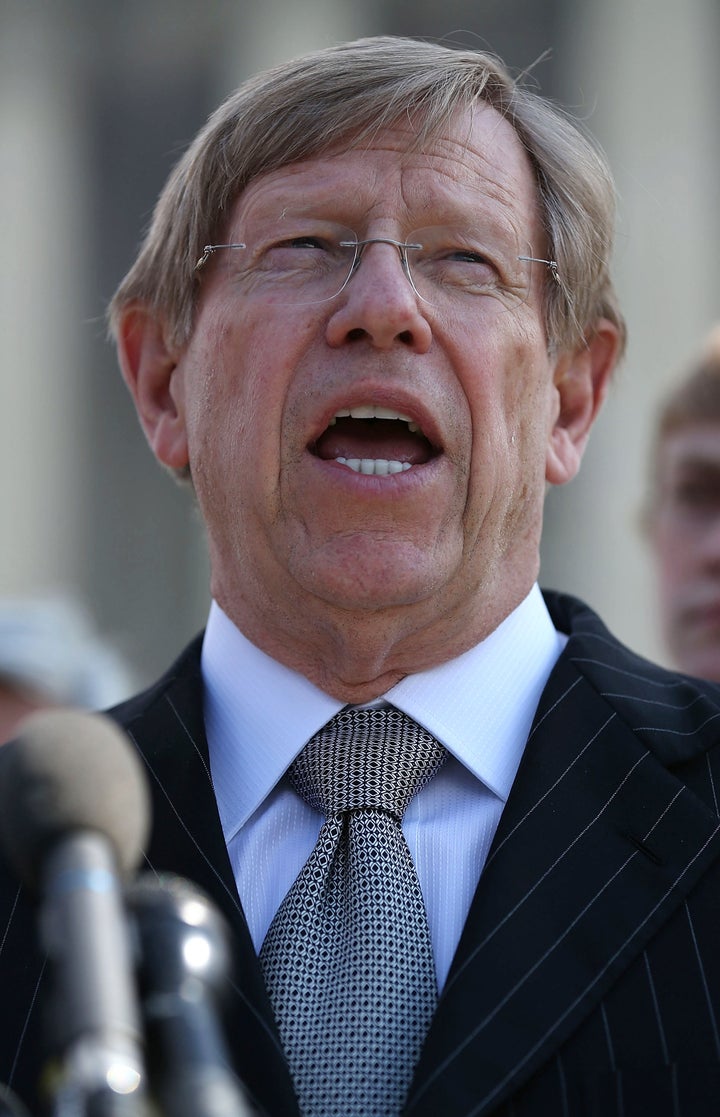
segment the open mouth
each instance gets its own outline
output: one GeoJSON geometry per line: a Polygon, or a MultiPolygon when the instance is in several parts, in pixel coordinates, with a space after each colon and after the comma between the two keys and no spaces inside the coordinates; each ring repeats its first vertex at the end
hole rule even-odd
{"type": "Polygon", "coordinates": [[[367,475],[386,476],[408,471],[414,467],[425,464],[439,453],[422,431],[419,425],[409,417],[388,408],[374,405],[364,405],[338,410],[324,432],[310,448],[311,453],[323,460],[335,461],[353,471],[367,475]]]}

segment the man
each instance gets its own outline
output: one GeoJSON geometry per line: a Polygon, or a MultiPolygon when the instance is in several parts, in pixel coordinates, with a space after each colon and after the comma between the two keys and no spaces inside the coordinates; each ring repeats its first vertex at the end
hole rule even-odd
{"type": "MultiPolygon", "coordinates": [[[[145,757],[154,792],[154,829],[147,863],[200,882],[227,916],[234,933],[236,971],[225,1025],[238,1073],[261,1114],[347,1117],[690,1113],[713,1113],[720,1073],[717,866],[720,838],[714,783],[720,711],[716,688],[665,673],[623,650],[585,605],[536,588],[544,490],[574,477],[625,337],[607,267],[612,246],[613,188],[604,160],[574,126],[539,97],[519,89],[492,57],[418,42],[379,38],[328,49],[250,80],[218,110],[169,179],[141,254],[112,302],[122,369],[158,461],[191,480],[208,532],[214,602],[206,631],[156,687],[114,711],[145,757]],[[385,781],[398,776],[406,801],[386,798],[385,781]],[[350,783],[352,804],[339,806],[335,783],[350,783]]],[[[37,1071],[37,1013],[27,1011],[42,962],[32,955],[25,982],[0,970],[14,1000],[5,1009],[2,1071],[25,1096],[37,1071]]],[[[6,932],[5,956],[16,964],[29,923],[21,895],[6,932]]]]}
{"type": "Polygon", "coordinates": [[[684,671],[720,682],[720,326],[713,328],[693,366],[666,399],[658,415],[651,458],[650,495],[645,524],[657,571],[662,632],[674,662],[684,671]]]}

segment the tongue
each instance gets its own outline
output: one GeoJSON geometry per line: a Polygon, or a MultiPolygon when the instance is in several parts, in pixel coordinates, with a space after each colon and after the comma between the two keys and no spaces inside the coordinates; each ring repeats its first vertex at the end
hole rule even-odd
{"type": "Polygon", "coordinates": [[[432,455],[432,449],[428,441],[418,433],[411,433],[403,421],[377,419],[365,420],[344,418],[327,428],[314,447],[314,452],[323,460],[333,460],[338,457],[352,458],[383,459],[391,461],[409,462],[414,465],[426,463],[432,455]]]}

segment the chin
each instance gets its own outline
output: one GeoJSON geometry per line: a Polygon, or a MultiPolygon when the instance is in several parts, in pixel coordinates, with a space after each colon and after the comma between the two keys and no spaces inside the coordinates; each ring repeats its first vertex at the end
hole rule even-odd
{"type": "Polygon", "coordinates": [[[449,578],[441,563],[430,559],[428,552],[421,553],[421,563],[416,548],[411,548],[411,554],[396,545],[385,547],[378,545],[368,554],[348,553],[318,562],[316,555],[308,578],[299,577],[309,591],[329,604],[342,609],[356,611],[373,611],[411,606],[436,597],[449,578]]]}

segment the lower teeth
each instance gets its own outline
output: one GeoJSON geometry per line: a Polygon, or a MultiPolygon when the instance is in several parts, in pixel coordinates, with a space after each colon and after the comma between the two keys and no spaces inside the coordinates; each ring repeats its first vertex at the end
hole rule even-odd
{"type": "Polygon", "coordinates": [[[342,457],[334,459],[339,463],[347,466],[352,471],[366,475],[386,476],[409,470],[412,466],[410,462],[391,461],[380,459],[349,459],[342,457]]]}

